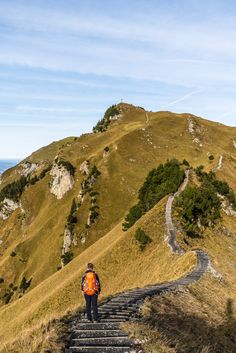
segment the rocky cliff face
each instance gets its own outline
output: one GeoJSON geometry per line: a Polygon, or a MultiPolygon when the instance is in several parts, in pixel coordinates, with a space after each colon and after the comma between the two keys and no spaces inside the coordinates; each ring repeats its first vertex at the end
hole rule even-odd
{"type": "Polygon", "coordinates": [[[85,160],[81,165],[80,167],[80,171],[82,174],[82,175],[86,176],[84,175],[89,175],[90,169],[90,162],[89,160],[85,160]]]}
{"type": "Polygon", "coordinates": [[[66,167],[62,165],[58,165],[55,161],[50,172],[51,177],[50,188],[50,192],[55,195],[57,199],[62,199],[65,194],[70,190],[73,188],[74,182],[74,178],[70,171],[66,169],[66,167]]]}
{"type": "Polygon", "coordinates": [[[201,127],[196,121],[191,118],[189,118],[188,123],[188,130],[192,138],[192,141],[201,147],[203,146],[201,142],[200,135],[201,137],[202,132],[203,132],[201,127]]]}
{"type": "Polygon", "coordinates": [[[25,176],[26,177],[40,167],[40,164],[36,163],[25,162],[25,163],[20,164],[21,168],[20,174],[25,176]]]}
{"type": "Polygon", "coordinates": [[[16,202],[10,199],[7,198],[6,197],[0,205],[0,219],[6,220],[11,214],[13,212],[18,208],[22,206],[21,205],[20,202],[16,202]]]}
{"type": "Polygon", "coordinates": [[[63,245],[62,254],[64,254],[70,251],[70,250],[72,243],[72,235],[70,229],[67,227],[66,226],[64,233],[64,240],[63,245]]]}

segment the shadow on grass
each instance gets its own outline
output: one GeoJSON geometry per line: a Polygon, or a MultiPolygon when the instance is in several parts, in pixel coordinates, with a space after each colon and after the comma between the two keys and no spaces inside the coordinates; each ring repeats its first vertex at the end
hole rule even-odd
{"type": "Polygon", "coordinates": [[[212,321],[208,316],[207,313],[199,315],[187,314],[179,308],[171,308],[170,312],[160,313],[150,314],[143,320],[147,323],[155,330],[162,333],[166,340],[171,343],[170,347],[175,349],[176,353],[198,353],[202,352],[211,353],[236,353],[236,321],[233,316],[234,310],[234,302],[230,297],[226,304],[225,317],[223,317],[220,324],[212,321]]]}

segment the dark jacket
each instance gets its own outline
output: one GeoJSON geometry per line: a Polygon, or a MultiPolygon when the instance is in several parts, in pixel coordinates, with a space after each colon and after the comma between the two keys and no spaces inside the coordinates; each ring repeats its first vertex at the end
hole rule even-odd
{"type": "Polygon", "coordinates": [[[83,292],[83,288],[86,275],[88,272],[94,272],[98,283],[98,295],[101,291],[101,286],[99,278],[96,272],[92,270],[86,270],[86,271],[83,276],[82,278],[81,289],[83,292]]]}

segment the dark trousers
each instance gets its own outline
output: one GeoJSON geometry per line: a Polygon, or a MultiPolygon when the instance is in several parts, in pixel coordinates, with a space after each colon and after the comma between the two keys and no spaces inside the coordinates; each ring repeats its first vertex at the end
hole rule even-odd
{"type": "Polygon", "coordinates": [[[86,312],[87,318],[88,320],[92,320],[91,311],[91,305],[92,303],[93,311],[93,317],[94,321],[97,321],[98,319],[98,310],[97,306],[98,296],[97,294],[90,296],[86,294],[84,294],[84,295],[86,302],[86,312]]]}

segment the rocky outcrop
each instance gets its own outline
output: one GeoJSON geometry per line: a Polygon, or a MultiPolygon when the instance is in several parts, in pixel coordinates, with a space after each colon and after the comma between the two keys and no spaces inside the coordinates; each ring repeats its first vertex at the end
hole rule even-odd
{"type": "Polygon", "coordinates": [[[73,236],[69,228],[67,227],[65,227],[64,234],[64,241],[63,243],[62,254],[64,254],[70,251],[71,246],[73,241],[73,236]]]}
{"type": "Polygon", "coordinates": [[[41,165],[40,163],[32,163],[27,161],[21,164],[20,165],[21,168],[20,173],[21,175],[26,177],[38,169],[41,165]]]}
{"type": "Polygon", "coordinates": [[[50,192],[55,195],[57,199],[62,199],[65,194],[70,190],[73,188],[74,182],[74,178],[70,171],[63,165],[59,165],[55,161],[50,172],[51,177],[50,188],[50,192]]]}
{"type": "Polygon", "coordinates": [[[90,169],[90,161],[88,160],[86,160],[81,164],[79,169],[82,174],[82,175],[87,176],[85,175],[89,175],[90,169]]]}
{"type": "Polygon", "coordinates": [[[217,170],[220,170],[222,168],[223,162],[223,155],[220,155],[217,167],[217,170]]]}
{"type": "Polygon", "coordinates": [[[217,192],[217,196],[220,198],[221,202],[221,207],[224,213],[229,216],[233,216],[236,217],[236,212],[233,208],[228,199],[224,196],[218,193],[217,192]]]}
{"type": "Polygon", "coordinates": [[[104,159],[108,157],[110,153],[109,147],[105,147],[103,151],[103,157],[104,159]]]}
{"type": "Polygon", "coordinates": [[[192,138],[192,141],[198,145],[200,147],[202,147],[203,146],[201,142],[200,136],[203,131],[202,131],[201,127],[196,121],[191,118],[189,118],[188,121],[188,131],[192,138]]]}
{"type": "Polygon", "coordinates": [[[232,216],[236,217],[236,212],[232,207],[230,204],[229,206],[226,200],[222,202],[222,209],[226,215],[227,214],[228,216],[232,216]]]}
{"type": "MultiPolygon", "coordinates": [[[[7,198],[6,197],[0,205],[0,219],[6,220],[16,209],[20,207],[21,209],[21,205],[20,202],[17,202],[7,198]]],[[[22,210],[23,212],[23,209],[22,210]]]]}
{"type": "Polygon", "coordinates": [[[91,227],[92,221],[91,222],[92,213],[90,209],[88,216],[87,223],[88,228],[89,227],[91,227]]]}

